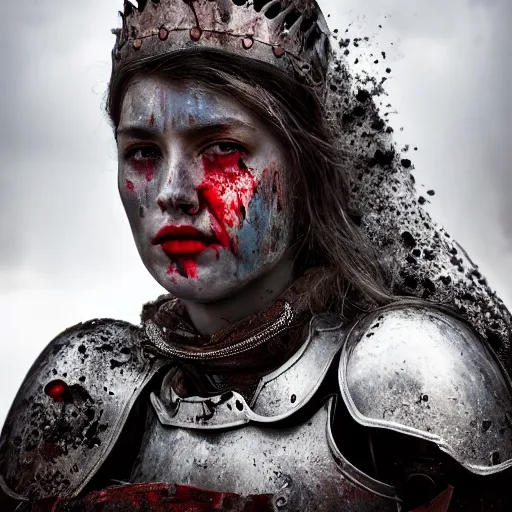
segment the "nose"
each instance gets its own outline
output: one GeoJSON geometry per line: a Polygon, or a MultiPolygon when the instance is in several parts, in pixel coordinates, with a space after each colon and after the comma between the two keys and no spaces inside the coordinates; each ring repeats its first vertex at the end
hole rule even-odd
{"type": "Polygon", "coordinates": [[[178,166],[175,170],[170,170],[166,184],[160,193],[157,198],[157,203],[162,212],[181,212],[188,215],[194,215],[198,213],[200,208],[199,198],[192,175],[186,167],[182,166],[178,166]]]}

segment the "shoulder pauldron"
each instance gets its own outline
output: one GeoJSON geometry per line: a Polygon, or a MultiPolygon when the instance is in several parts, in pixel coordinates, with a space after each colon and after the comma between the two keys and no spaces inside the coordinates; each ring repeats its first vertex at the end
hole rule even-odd
{"type": "Polygon", "coordinates": [[[125,322],[110,320],[93,320],[67,329],[49,344],[31,368],[15,399],[3,429],[0,445],[0,483],[5,492],[14,497],[19,496],[32,499],[58,495],[76,495],[84,488],[112,448],[138,395],[160,366],[143,354],[141,342],[143,335],[139,328],[125,322]]]}
{"type": "Polygon", "coordinates": [[[349,336],[343,348],[339,372],[339,378],[342,396],[354,419],[365,426],[387,429],[421,438],[433,442],[471,472],[478,474],[493,474],[512,466],[512,387],[508,376],[492,353],[467,324],[440,310],[416,304],[407,306],[395,305],[372,313],[357,324],[349,336]]]}

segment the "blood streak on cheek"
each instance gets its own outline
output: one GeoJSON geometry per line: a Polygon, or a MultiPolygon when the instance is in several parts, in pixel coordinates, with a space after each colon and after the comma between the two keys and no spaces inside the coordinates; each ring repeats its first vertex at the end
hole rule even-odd
{"type": "Polygon", "coordinates": [[[132,192],[135,190],[135,186],[133,182],[129,180],[126,180],[125,184],[127,189],[132,192]]]}
{"type": "Polygon", "coordinates": [[[151,182],[154,178],[157,172],[158,166],[158,160],[153,158],[144,159],[139,161],[133,161],[132,164],[134,171],[141,175],[145,176],[147,182],[151,182]]]}
{"type": "Polygon", "coordinates": [[[257,183],[243,162],[244,153],[236,152],[226,155],[203,156],[203,163],[205,178],[197,190],[201,200],[211,214],[211,226],[222,247],[231,250],[234,254],[238,254],[238,244],[236,238],[231,239],[227,228],[240,229],[243,224],[250,201],[258,191],[257,183]]]}

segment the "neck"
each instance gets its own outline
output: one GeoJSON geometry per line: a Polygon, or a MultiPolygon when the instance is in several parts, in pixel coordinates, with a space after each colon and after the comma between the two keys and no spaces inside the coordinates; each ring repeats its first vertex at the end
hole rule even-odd
{"type": "Polygon", "coordinates": [[[269,272],[250,283],[239,291],[222,300],[209,303],[201,303],[190,301],[183,301],[188,314],[195,328],[202,334],[210,335],[224,328],[233,323],[270,306],[274,300],[288,288],[293,278],[293,263],[291,259],[284,259],[269,272]]]}

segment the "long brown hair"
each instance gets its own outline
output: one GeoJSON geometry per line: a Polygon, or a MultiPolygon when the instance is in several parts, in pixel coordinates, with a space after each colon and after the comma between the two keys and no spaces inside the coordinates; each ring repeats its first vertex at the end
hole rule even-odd
{"type": "Polygon", "coordinates": [[[353,162],[348,151],[341,147],[329,124],[320,98],[315,89],[299,82],[275,67],[268,64],[217,50],[198,49],[178,52],[134,62],[117,69],[110,79],[106,109],[115,131],[119,123],[123,98],[129,84],[138,77],[156,74],[162,78],[190,85],[199,83],[210,90],[229,95],[254,112],[284,139],[289,152],[291,172],[287,176],[293,215],[295,248],[295,269],[297,276],[307,271],[312,275],[308,296],[313,313],[335,309],[346,314],[354,307],[364,309],[389,302],[392,297],[376,255],[351,217],[348,207],[348,172],[353,162]]]}

